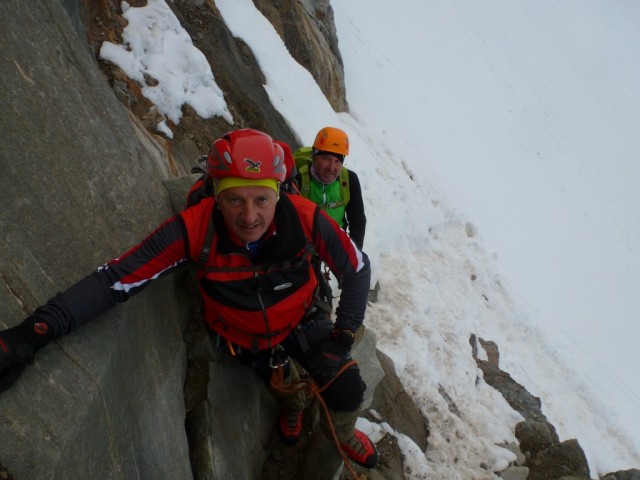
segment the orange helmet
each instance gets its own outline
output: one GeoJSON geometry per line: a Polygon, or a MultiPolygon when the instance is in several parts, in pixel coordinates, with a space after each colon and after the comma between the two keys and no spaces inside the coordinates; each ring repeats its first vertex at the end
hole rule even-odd
{"type": "Polygon", "coordinates": [[[280,182],[284,181],[287,169],[285,165],[284,153],[282,147],[278,144],[266,133],[252,129],[241,129],[229,132],[215,141],[208,156],[207,169],[209,176],[215,179],[221,179],[227,177],[236,177],[249,180],[261,180],[272,179],[280,182]]]}
{"type": "Polygon", "coordinates": [[[324,151],[338,154],[344,156],[349,155],[349,140],[347,135],[343,130],[333,127],[325,127],[318,132],[312,147],[318,151],[324,151]]]}

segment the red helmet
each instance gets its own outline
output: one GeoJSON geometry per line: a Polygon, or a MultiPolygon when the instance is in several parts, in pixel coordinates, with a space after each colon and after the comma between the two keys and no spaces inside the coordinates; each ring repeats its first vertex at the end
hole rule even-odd
{"type": "Polygon", "coordinates": [[[284,161],[287,171],[286,178],[290,178],[294,172],[295,168],[295,160],[290,146],[286,142],[278,140],[274,140],[274,142],[282,147],[284,155],[284,161]]]}
{"type": "Polygon", "coordinates": [[[229,132],[214,142],[208,157],[207,168],[209,176],[215,179],[221,179],[227,177],[236,177],[251,180],[273,179],[281,182],[285,180],[287,170],[285,165],[283,149],[266,133],[252,129],[240,129],[229,132]]]}

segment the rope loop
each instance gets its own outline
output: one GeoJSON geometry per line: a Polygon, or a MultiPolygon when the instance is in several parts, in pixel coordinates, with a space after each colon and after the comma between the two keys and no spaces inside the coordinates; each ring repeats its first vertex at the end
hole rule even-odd
{"type": "Polygon", "coordinates": [[[347,456],[341,446],[333,425],[328,408],[321,395],[321,393],[325,390],[345,371],[352,366],[358,363],[352,359],[340,368],[336,375],[328,381],[325,385],[321,387],[312,379],[308,379],[302,380],[288,384],[284,384],[284,369],[280,367],[273,369],[270,383],[272,388],[280,393],[287,395],[291,395],[304,390],[309,394],[317,399],[322,407],[332,434],[333,439],[343,461],[349,472],[355,480],[367,480],[365,475],[358,476],[348,460],[347,456]]]}

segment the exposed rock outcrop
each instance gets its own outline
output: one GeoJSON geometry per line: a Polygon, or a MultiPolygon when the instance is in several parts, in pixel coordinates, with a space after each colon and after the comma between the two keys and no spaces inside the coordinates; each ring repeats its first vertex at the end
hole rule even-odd
{"type": "MultiPolygon", "coordinates": [[[[576,439],[560,440],[554,427],[542,412],[540,399],[532,395],[521,385],[516,382],[510,375],[499,368],[499,355],[498,346],[494,343],[472,335],[470,341],[472,352],[478,366],[482,370],[485,381],[501,393],[510,406],[524,417],[523,421],[516,425],[515,435],[519,443],[518,453],[524,454],[524,459],[502,474],[503,478],[525,478],[529,480],[587,480],[591,479],[588,463],[583,450],[576,439]],[[486,351],[487,360],[480,359],[477,352],[478,344],[486,351]],[[526,472],[522,467],[526,465],[526,472]]],[[[631,470],[607,475],[601,479],[613,480],[618,478],[634,478],[638,471],[631,470]]]]}
{"type": "MultiPolygon", "coordinates": [[[[4,1],[0,27],[2,100],[0,163],[0,283],[1,328],[17,323],[41,303],[138,241],[170,213],[168,197],[162,182],[171,173],[163,147],[120,105],[83,40],[77,33],[64,9],[54,0],[27,3],[17,0],[4,1]]],[[[185,346],[181,335],[189,314],[175,279],[165,279],[127,305],[108,314],[42,350],[14,387],[0,395],[0,461],[16,479],[63,478],[95,478],[95,472],[111,472],[116,477],[135,470],[149,477],[190,478],[189,447],[184,429],[185,410],[182,389],[186,367],[185,346]]]]}
{"type": "Polygon", "coordinates": [[[270,21],[285,43],[291,55],[295,59],[311,73],[335,111],[340,112],[348,111],[344,81],[344,70],[335,27],[333,10],[328,0],[277,0],[254,0],[255,4],[270,21]]]}

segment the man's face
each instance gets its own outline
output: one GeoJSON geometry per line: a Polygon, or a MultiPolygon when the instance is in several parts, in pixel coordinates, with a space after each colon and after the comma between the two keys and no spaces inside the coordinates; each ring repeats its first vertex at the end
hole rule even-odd
{"type": "Polygon", "coordinates": [[[316,173],[320,180],[325,184],[332,183],[339,175],[344,162],[338,158],[329,154],[320,154],[314,156],[314,165],[316,173]]]}
{"type": "Polygon", "coordinates": [[[225,189],[218,194],[218,205],[228,228],[244,242],[253,242],[259,240],[273,221],[277,200],[276,192],[271,188],[263,186],[243,186],[225,189]]]}

